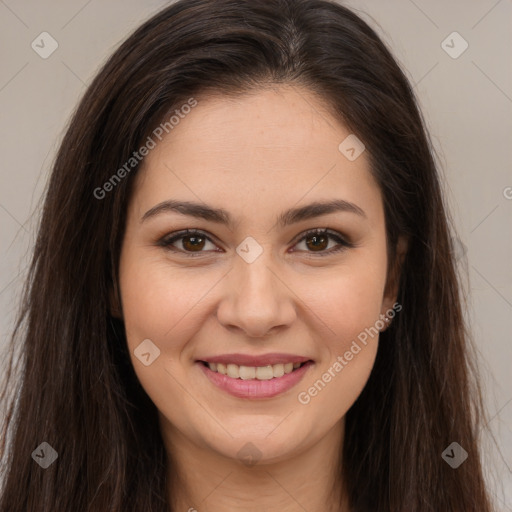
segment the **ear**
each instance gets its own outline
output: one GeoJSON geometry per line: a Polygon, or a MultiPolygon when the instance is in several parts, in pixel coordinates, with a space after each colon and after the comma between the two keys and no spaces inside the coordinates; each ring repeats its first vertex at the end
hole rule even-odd
{"type": "Polygon", "coordinates": [[[396,301],[398,294],[398,290],[402,266],[406,254],[408,249],[408,239],[401,235],[398,239],[396,247],[396,256],[390,267],[384,292],[381,314],[385,315],[388,310],[392,309],[396,301]]]}
{"type": "Polygon", "coordinates": [[[121,303],[120,298],[119,289],[116,282],[109,287],[109,311],[112,317],[122,320],[123,318],[121,303]]]}

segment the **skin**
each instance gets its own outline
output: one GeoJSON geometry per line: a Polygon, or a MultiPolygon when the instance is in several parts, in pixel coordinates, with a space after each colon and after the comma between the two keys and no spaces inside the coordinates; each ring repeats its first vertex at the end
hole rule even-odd
{"type": "MultiPolygon", "coordinates": [[[[380,190],[370,173],[366,152],[351,162],[337,148],[350,132],[324,109],[318,98],[303,88],[279,85],[233,99],[221,97],[198,98],[198,105],[148,154],[138,175],[129,205],[119,268],[121,309],[126,328],[128,347],[138,379],[158,409],[163,439],[174,469],[169,469],[169,476],[179,474],[180,481],[168,487],[175,510],[207,512],[255,510],[287,512],[308,510],[347,511],[346,501],[341,509],[333,503],[343,497],[343,483],[336,471],[344,433],[344,416],[364,388],[374,363],[378,344],[377,335],[307,404],[298,402],[297,393],[307,391],[349,348],[358,335],[394,306],[396,289],[386,295],[387,263],[384,210],[380,190]],[[301,355],[315,362],[295,388],[273,398],[254,400],[233,397],[212,384],[202,373],[195,360],[226,353],[264,354],[275,352],[301,355]],[[170,199],[193,201],[228,210],[236,223],[231,227],[169,211],[141,221],[142,216],[155,205],[170,199]],[[286,209],[331,199],[344,199],[363,209],[365,217],[348,211],[331,213],[282,228],[276,226],[277,216],[286,209]],[[355,246],[322,257],[301,233],[314,228],[330,228],[351,241],[355,246]],[[175,241],[176,253],[157,244],[165,236],[187,228],[198,228],[211,238],[196,250],[187,238],[175,241]],[[235,250],[248,235],[254,238],[264,251],[253,263],[247,263],[235,250]],[[144,339],[150,339],[160,349],[160,356],[145,367],[133,352],[144,339]],[[237,452],[249,442],[257,448],[256,465],[243,464],[237,452]]],[[[339,243],[328,238],[320,251],[327,253],[339,243]]]]}

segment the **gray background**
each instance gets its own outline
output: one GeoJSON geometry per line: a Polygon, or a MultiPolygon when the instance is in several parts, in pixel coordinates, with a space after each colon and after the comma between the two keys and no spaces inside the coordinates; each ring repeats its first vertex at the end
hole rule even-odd
{"type": "MultiPolygon", "coordinates": [[[[459,269],[470,296],[467,315],[479,352],[490,426],[497,442],[495,447],[485,438],[484,457],[488,475],[500,510],[512,511],[512,384],[511,371],[512,349],[512,173],[511,169],[512,99],[511,41],[512,0],[445,0],[352,0],[344,3],[355,9],[386,41],[414,85],[437,152],[446,193],[460,241],[459,269]],[[466,51],[454,59],[442,48],[442,42],[455,30],[470,44],[466,51]]],[[[70,115],[100,65],[131,30],[168,3],[163,1],[112,0],[107,3],[96,0],[50,1],[0,0],[0,100],[2,136],[0,140],[1,167],[0,180],[0,349],[5,349],[5,342],[12,329],[15,309],[31,246],[34,242],[39,203],[52,161],[70,115]],[[48,59],[42,59],[30,45],[44,31],[50,33],[60,46],[48,59]]],[[[447,39],[454,51],[461,48],[460,41],[447,39]]]]}

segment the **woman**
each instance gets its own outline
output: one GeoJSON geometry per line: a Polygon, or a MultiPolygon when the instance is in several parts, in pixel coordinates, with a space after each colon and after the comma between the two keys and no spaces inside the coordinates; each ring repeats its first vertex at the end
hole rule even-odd
{"type": "Polygon", "coordinates": [[[477,437],[482,402],[472,373],[447,218],[428,135],[408,80],[374,31],[347,8],[325,0],[232,1],[182,0],[167,7],[135,31],[110,58],[86,92],[64,137],[52,171],[22,310],[14,338],[21,337],[23,357],[17,400],[11,400],[3,437],[6,462],[5,483],[0,500],[1,512],[56,510],[167,511],[189,510],[348,511],[490,511],[491,507],[480,465],[477,437]]]}

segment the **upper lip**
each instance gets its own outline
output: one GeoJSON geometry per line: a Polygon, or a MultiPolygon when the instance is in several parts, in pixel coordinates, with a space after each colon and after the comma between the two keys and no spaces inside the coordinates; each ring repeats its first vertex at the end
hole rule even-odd
{"type": "Polygon", "coordinates": [[[235,364],[239,366],[243,366],[256,367],[297,362],[302,363],[310,360],[310,358],[293,354],[275,353],[254,356],[243,354],[225,354],[202,358],[198,360],[210,363],[235,364]]]}

